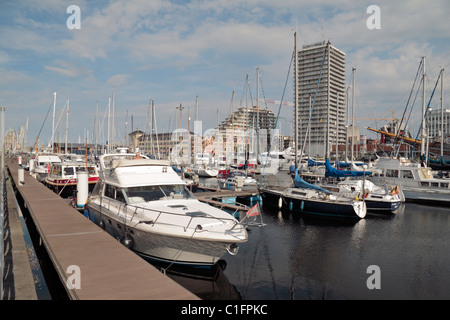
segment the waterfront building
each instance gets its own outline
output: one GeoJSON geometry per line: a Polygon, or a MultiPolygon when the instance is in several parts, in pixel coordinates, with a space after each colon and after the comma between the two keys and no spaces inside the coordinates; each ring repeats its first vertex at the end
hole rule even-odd
{"type": "MultiPolygon", "coordinates": [[[[434,109],[430,109],[426,114],[425,119],[427,124],[426,127],[428,131],[429,138],[438,138],[440,137],[442,118],[441,109],[432,110],[434,109]]],[[[443,137],[450,135],[450,109],[443,109],[443,137]]]]}
{"type": "Polygon", "coordinates": [[[346,134],[346,108],[345,104],[346,98],[345,69],[345,53],[335,47],[329,42],[322,41],[317,43],[303,46],[296,54],[297,62],[297,68],[294,83],[294,89],[297,84],[297,92],[298,114],[294,114],[294,117],[298,117],[298,129],[299,149],[303,146],[307,133],[311,111],[313,109],[310,126],[310,133],[306,140],[306,147],[304,151],[312,155],[317,155],[324,156],[327,149],[326,140],[328,135],[328,151],[330,151],[331,145],[336,143],[336,138],[338,144],[345,144],[346,134]],[[327,127],[329,127],[329,133],[327,136],[327,127]],[[318,83],[320,76],[320,83],[318,83]]]}
{"type": "Polygon", "coordinates": [[[256,128],[269,130],[275,128],[275,116],[272,110],[264,108],[260,108],[255,106],[249,108],[245,107],[241,107],[236,111],[219,124],[219,130],[224,132],[228,129],[244,130],[250,129],[254,129],[256,128]]]}

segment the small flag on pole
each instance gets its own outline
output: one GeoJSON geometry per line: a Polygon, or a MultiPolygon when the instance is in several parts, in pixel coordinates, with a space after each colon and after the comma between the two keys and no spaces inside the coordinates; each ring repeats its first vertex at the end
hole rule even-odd
{"type": "Polygon", "coordinates": [[[256,216],[260,215],[260,213],[258,203],[256,204],[246,212],[246,216],[256,216]]]}

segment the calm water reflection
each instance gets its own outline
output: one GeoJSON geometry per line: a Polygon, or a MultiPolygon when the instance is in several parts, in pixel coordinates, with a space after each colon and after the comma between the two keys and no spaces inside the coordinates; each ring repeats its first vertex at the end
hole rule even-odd
{"type": "MultiPolygon", "coordinates": [[[[345,223],[340,220],[319,219],[288,212],[278,212],[263,205],[263,218],[267,225],[263,228],[252,227],[249,233],[249,241],[240,247],[239,253],[235,256],[225,255],[226,268],[211,278],[207,285],[212,289],[207,291],[204,285],[198,295],[205,299],[241,299],[245,300],[334,299],[450,299],[450,208],[431,207],[406,203],[397,214],[392,216],[368,215],[365,219],[349,223],[345,223]],[[367,272],[367,268],[373,264],[380,268],[380,279],[381,289],[368,289],[366,282],[371,275],[367,272]]],[[[195,280],[190,279],[186,287],[195,288],[195,280]]]]}

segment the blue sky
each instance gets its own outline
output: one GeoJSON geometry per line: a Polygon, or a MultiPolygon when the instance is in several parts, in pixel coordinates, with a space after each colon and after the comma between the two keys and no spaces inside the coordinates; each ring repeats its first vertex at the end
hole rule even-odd
{"type": "MultiPolygon", "coordinates": [[[[40,142],[47,144],[51,135],[52,114],[44,123],[46,114],[53,102],[53,92],[57,92],[57,117],[70,99],[69,130],[70,140],[77,142],[88,134],[91,142],[98,105],[99,121],[103,121],[109,98],[115,89],[117,139],[123,139],[126,129],[131,131],[131,115],[134,129],[146,129],[149,100],[154,99],[158,132],[173,130],[179,125],[179,113],[175,106],[183,104],[183,127],[187,127],[188,112],[193,121],[196,95],[199,100],[200,119],[204,130],[214,127],[230,113],[232,92],[236,92],[236,108],[244,97],[245,77],[249,75],[252,98],[256,100],[256,68],[260,69],[262,87],[260,97],[281,101],[294,43],[294,30],[298,31],[298,46],[326,39],[346,54],[347,83],[351,85],[351,68],[356,67],[356,118],[392,118],[392,111],[401,118],[422,56],[426,56],[427,94],[428,98],[442,67],[450,71],[450,2],[446,0],[416,1],[294,0],[218,0],[176,1],[160,0],[106,1],[48,0],[34,1],[0,0],[0,105],[6,108],[6,129],[17,130],[29,120],[28,142],[34,142],[41,128],[40,142]],[[365,23],[370,15],[365,11],[371,3],[380,6],[381,30],[369,30],[365,23]],[[71,4],[79,6],[81,13],[81,30],[70,30],[65,23],[70,15],[66,11],[71,4]]],[[[291,128],[292,108],[282,107],[280,124],[284,134],[291,128]]],[[[421,101],[417,101],[413,111],[415,115],[410,124],[413,131],[418,125],[421,101]]],[[[380,126],[386,122],[380,120],[359,120],[359,127],[380,126]]],[[[285,100],[293,101],[292,77],[285,92],[285,100]]],[[[449,108],[450,81],[445,81],[445,107],[449,108]]],[[[431,106],[439,109],[441,93],[437,92],[431,106]]],[[[65,119],[63,115],[60,135],[64,141],[65,119]]],[[[276,113],[279,105],[267,104],[276,113]]],[[[369,131],[361,129],[362,133],[373,136],[369,131]]]]}

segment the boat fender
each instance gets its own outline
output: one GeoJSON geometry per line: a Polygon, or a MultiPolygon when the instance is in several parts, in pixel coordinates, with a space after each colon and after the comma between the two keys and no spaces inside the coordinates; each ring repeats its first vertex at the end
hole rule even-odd
{"type": "Polygon", "coordinates": [[[128,234],[123,235],[120,239],[120,243],[125,246],[125,247],[129,249],[133,249],[134,245],[134,241],[132,237],[127,233],[128,234]]]}
{"type": "Polygon", "coordinates": [[[280,197],[278,202],[278,206],[280,210],[282,207],[282,197],[280,197]]]}
{"type": "Polygon", "coordinates": [[[99,226],[103,229],[105,229],[105,224],[103,220],[100,220],[99,222],[99,226]]]}
{"type": "Polygon", "coordinates": [[[304,201],[302,200],[300,204],[300,210],[303,211],[304,207],[304,201]]]}
{"type": "Polygon", "coordinates": [[[231,244],[229,248],[227,248],[227,250],[229,254],[234,256],[235,255],[238,253],[239,248],[236,244],[232,243],[234,244],[231,244]]]}
{"type": "Polygon", "coordinates": [[[293,205],[292,200],[289,204],[289,210],[292,211],[293,207],[293,205]]]}

